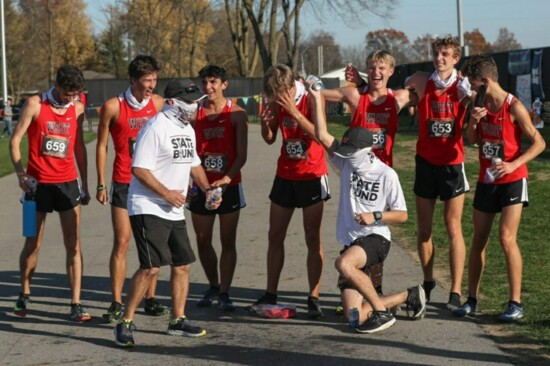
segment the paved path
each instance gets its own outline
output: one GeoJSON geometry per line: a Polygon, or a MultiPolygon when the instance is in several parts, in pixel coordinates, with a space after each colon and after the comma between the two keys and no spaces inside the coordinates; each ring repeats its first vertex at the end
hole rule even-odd
{"type": "MultiPolygon", "coordinates": [[[[27,318],[22,319],[12,316],[11,310],[18,293],[18,257],[22,246],[20,193],[14,174],[0,179],[0,223],[0,305],[0,365],[102,365],[148,365],[152,364],[167,365],[348,365],[504,365],[521,363],[518,359],[507,355],[474,322],[454,320],[443,307],[449,290],[439,287],[432,293],[433,303],[429,305],[426,318],[420,321],[409,321],[400,312],[396,324],[388,330],[372,335],[363,335],[351,331],[333,311],[339,300],[333,261],[340,248],[335,242],[335,222],[337,203],[338,182],[334,174],[330,182],[333,198],[327,203],[323,228],[326,256],[321,299],[326,317],[319,321],[307,320],[306,313],[307,284],[305,266],[305,246],[301,224],[301,211],[297,211],[289,229],[286,244],[286,261],[280,281],[279,301],[294,303],[298,305],[298,318],[286,320],[272,320],[250,315],[243,308],[254,301],[262,294],[266,284],[265,267],[269,201],[267,197],[274,175],[279,143],[268,147],[261,138],[258,125],[250,125],[249,158],[244,171],[244,187],[248,205],[242,212],[238,235],[239,257],[231,294],[239,309],[234,313],[223,313],[216,309],[198,309],[194,304],[208,285],[200,264],[196,263],[191,270],[191,285],[187,314],[190,318],[206,328],[209,335],[200,339],[179,338],[165,335],[168,317],[154,318],[145,316],[141,308],[135,319],[138,329],[135,335],[137,346],[130,350],[117,348],[113,341],[112,326],[101,323],[101,315],[110,303],[108,264],[112,241],[109,207],[98,204],[95,200],[83,208],[81,236],[85,263],[82,298],[85,306],[94,318],[88,324],[75,324],[69,320],[69,288],[64,268],[64,255],[58,218],[53,214],[49,216],[37,271],[32,282],[32,301],[27,318]]],[[[421,271],[415,260],[398,245],[394,245],[386,262],[384,288],[386,292],[401,290],[422,281],[421,271]]],[[[168,268],[162,268],[157,296],[163,303],[169,304],[168,268]]],[[[90,186],[95,187],[95,141],[88,145],[90,186]]],[[[137,256],[133,247],[129,253],[128,277],[137,269],[137,256]]],[[[189,230],[194,242],[193,230],[189,230]]]]}

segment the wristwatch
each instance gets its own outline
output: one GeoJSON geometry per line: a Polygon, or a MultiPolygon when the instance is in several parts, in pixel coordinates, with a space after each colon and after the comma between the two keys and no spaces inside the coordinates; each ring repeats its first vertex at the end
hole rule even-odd
{"type": "Polygon", "coordinates": [[[380,222],[382,219],[382,213],[379,211],[374,211],[373,214],[375,221],[375,223],[380,223],[380,222]]]}

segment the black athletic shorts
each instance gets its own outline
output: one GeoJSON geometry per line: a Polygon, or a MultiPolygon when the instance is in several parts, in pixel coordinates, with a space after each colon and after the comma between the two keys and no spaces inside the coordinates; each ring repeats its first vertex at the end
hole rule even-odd
{"type": "Polygon", "coordinates": [[[300,208],[307,207],[322,201],[327,201],[330,197],[327,174],[318,178],[307,180],[288,180],[276,176],[274,180],[271,192],[269,197],[272,202],[281,206],[291,208],[300,208]]]}
{"type": "Polygon", "coordinates": [[[129,184],[121,183],[114,181],[111,183],[110,196],[110,201],[109,203],[113,206],[125,209],[127,210],[127,202],[128,198],[129,184]]]}
{"type": "Polygon", "coordinates": [[[423,158],[416,154],[416,162],[413,192],[419,197],[429,199],[435,199],[439,197],[441,201],[445,201],[461,195],[470,190],[469,185],[465,173],[464,164],[448,165],[441,166],[432,164],[428,162],[423,158]]]}
{"type": "Polygon", "coordinates": [[[175,266],[181,266],[190,264],[196,261],[195,255],[191,246],[186,227],[185,220],[174,221],[164,219],[154,215],[134,215],[130,217],[131,225],[137,248],[140,265],[140,268],[146,269],[168,265],[175,266]]]}
{"type": "Polygon", "coordinates": [[[477,210],[488,213],[497,213],[501,212],[503,207],[522,203],[524,208],[528,206],[528,198],[527,179],[520,179],[520,180],[504,184],[487,184],[480,182],[477,183],[473,206],[477,210]]]}
{"type": "Polygon", "coordinates": [[[40,183],[38,184],[35,198],[37,206],[37,211],[44,212],[51,212],[55,211],[60,212],[69,210],[79,205],[81,200],[80,191],[78,180],[68,182],[62,183],[40,183]]]}
{"type": "Polygon", "coordinates": [[[241,183],[237,185],[227,187],[222,196],[222,201],[219,207],[214,210],[209,210],[205,208],[205,204],[206,194],[199,189],[196,195],[186,206],[192,213],[202,215],[211,215],[231,213],[237,211],[246,206],[244,195],[241,183]]]}

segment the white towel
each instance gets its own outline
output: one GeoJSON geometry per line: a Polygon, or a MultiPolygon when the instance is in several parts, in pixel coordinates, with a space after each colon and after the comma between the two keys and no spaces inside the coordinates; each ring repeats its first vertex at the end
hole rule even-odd
{"type": "Polygon", "coordinates": [[[437,72],[438,71],[434,71],[430,77],[430,79],[434,81],[435,84],[437,89],[443,89],[448,87],[454,83],[456,81],[457,77],[457,73],[456,69],[453,69],[452,75],[447,79],[446,80],[442,80],[437,72]]]}

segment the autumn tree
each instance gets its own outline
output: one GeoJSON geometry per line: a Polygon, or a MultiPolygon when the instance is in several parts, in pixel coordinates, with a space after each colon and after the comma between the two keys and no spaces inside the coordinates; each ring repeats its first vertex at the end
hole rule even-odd
{"type": "Polygon", "coordinates": [[[410,61],[415,62],[432,61],[432,43],[437,39],[437,35],[426,34],[417,37],[414,41],[411,46],[411,52],[409,56],[410,61]]]}
{"type": "Polygon", "coordinates": [[[109,5],[104,11],[107,21],[107,27],[100,34],[97,46],[97,66],[96,70],[113,74],[117,78],[127,78],[127,67],[128,59],[127,48],[124,40],[126,32],[123,23],[121,19],[123,15],[122,9],[115,5],[109,5]]]}
{"type": "Polygon", "coordinates": [[[464,32],[464,42],[467,47],[468,45],[469,55],[477,55],[490,53],[492,52],[492,48],[491,44],[487,42],[484,36],[477,27],[470,32],[464,32]]]}
{"type": "MultiPolygon", "coordinates": [[[[333,35],[323,31],[319,31],[312,34],[303,42],[301,47],[302,51],[300,56],[303,57],[305,69],[307,73],[321,74],[319,67],[318,47],[323,47],[323,68],[324,72],[343,67],[340,52],[340,47],[335,42],[333,35]]],[[[300,67],[297,69],[301,69],[301,58],[300,61],[300,67]]]]}
{"type": "Polygon", "coordinates": [[[368,32],[365,39],[367,54],[377,50],[385,50],[391,53],[394,57],[396,61],[396,65],[405,64],[411,61],[409,56],[411,53],[411,46],[407,36],[406,36],[404,32],[393,29],[383,29],[379,30],[368,32]]]}
{"type": "Polygon", "coordinates": [[[516,40],[514,33],[510,32],[506,27],[499,29],[499,33],[496,40],[492,46],[493,52],[502,52],[514,50],[522,49],[522,45],[516,40]]]}

